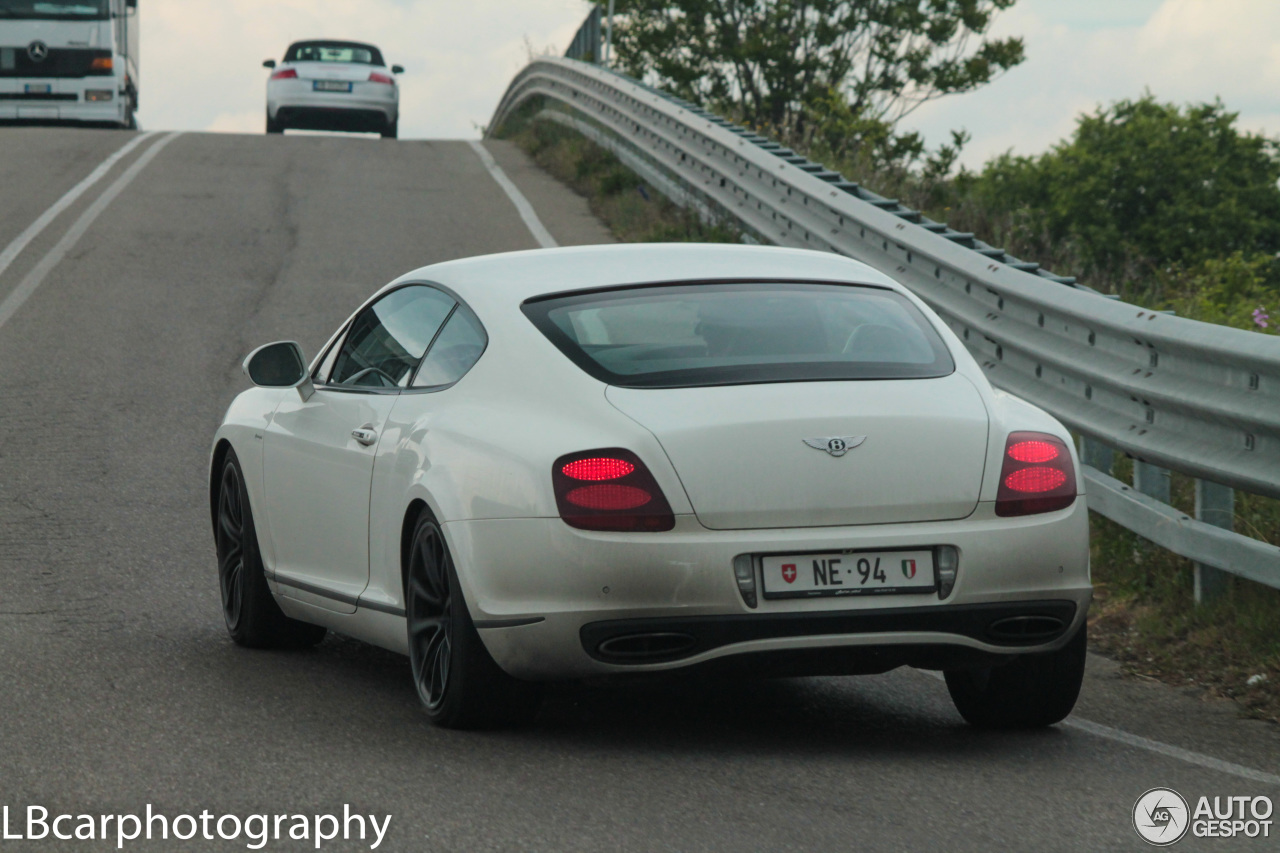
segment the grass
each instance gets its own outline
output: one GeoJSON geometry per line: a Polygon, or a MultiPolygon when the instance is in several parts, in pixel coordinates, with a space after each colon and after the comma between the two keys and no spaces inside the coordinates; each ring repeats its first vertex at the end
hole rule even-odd
{"type": "Polygon", "coordinates": [[[728,226],[705,224],[693,211],[680,208],[628,169],[611,153],[569,128],[548,120],[533,120],[545,104],[536,100],[523,106],[497,133],[497,137],[512,140],[529,154],[538,165],[586,198],[594,214],[606,224],[621,242],[740,242],[740,232],[728,226]]]}
{"type": "MultiPolygon", "coordinates": [[[[1196,606],[1193,600],[1193,564],[1092,512],[1090,545],[1096,598],[1090,621],[1090,641],[1094,648],[1119,661],[1126,672],[1237,700],[1251,716],[1280,721],[1280,591],[1232,576],[1225,596],[1210,605],[1196,606]]],[[[537,103],[522,108],[497,134],[517,143],[543,168],[589,200],[592,210],[622,242],[737,242],[741,235],[729,227],[705,225],[691,212],[672,204],[620,163],[616,157],[570,129],[550,121],[532,119],[544,105],[537,103]]],[[[1280,546],[1280,501],[1237,492],[1235,531],[1280,546]]],[[[901,173],[864,176],[865,184],[926,211],[939,200],[935,191],[901,173]]],[[[1171,481],[1171,504],[1190,515],[1194,509],[1194,480],[1175,473],[1171,481]]],[[[960,210],[959,226],[983,234],[981,217],[960,210]]],[[[1127,482],[1132,480],[1132,460],[1118,458],[1112,475],[1127,482]]],[[[858,174],[847,163],[826,164],[847,174],[858,174]]],[[[948,208],[931,210],[938,219],[957,213],[948,208]]]]}

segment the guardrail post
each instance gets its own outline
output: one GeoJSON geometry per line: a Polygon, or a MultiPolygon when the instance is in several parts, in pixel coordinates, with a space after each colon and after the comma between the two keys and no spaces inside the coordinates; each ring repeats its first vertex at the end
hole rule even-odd
{"type": "MultiPolygon", "coordinates": [[[[1234,489],[1220,484],[1197,479],[1195,483],[1195,516],[1197,520],[1228,530],[1233,530],[1234,514],[1234,489]]],[[[1229,581],[1227,573],[1207,565],[1196,563],[1194,567],[1194,599],[1197,604],[1203,604],[1218,598],[1226,592],[1229,581]]]]}
{"type": "Polygon", "coordinates": [[[1079,453],[1082,463],[1111,476],[1114,462],[1114,451],[1109,447],[1098,440],[1082,434],[1079,441],[1079,453]]]}
{"type": "Polygon", "coordinates": [[[1171,472],[1167,469],[1135,459],[1133,469],[1133,485],[1136,490],[1165,504],[1169,504],[1171,500],[1171,472]]]}

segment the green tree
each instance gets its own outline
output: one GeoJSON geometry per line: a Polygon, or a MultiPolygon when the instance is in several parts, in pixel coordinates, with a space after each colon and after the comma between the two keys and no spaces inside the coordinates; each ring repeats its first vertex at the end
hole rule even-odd
{"type": "Polygon", "coordinates": [[[1070,242],[1088,272],[1113,270],[1136,261],[1141,266],[1191,265],[1237,253],[1275,252],[1280,246],[1280,148],[1274,140],[1236,130],[1237,113],[1228,112],[1220,101],[1183,107],[1160,103],[1149,94],[1137,100],[1124,100],[1080,118],[1073,136],[1039,157],[1016,157],[1008,153],[990,162],[968,189],[989,210],[1010,214],[1018,224],[1014,238],[1046,255],[1064,241],[1070,242]]]}
{"type": "Polygon", "coordinates": [[[995,14],[1013,5],[1016,0],[619,0],[614,40],[618,65],[625,71],[683,97],[737,117],[753,125],[773,129],[801,126],[812,119],[841,115],[845,128],[878,127],[891,131],[899,119],[931,99],[975,89],[1023,60],[1022,39],[983,40],[995,14]]]}

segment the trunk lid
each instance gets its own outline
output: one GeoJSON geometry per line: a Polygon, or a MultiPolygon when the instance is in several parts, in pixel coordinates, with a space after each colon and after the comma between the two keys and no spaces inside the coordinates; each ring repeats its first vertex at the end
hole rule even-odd
{"type": "Polygon", "coordinates": [[[355,64],[307,61],[290,63],[300,79],[309,80],[332,80],[352,82],[363,82],[368,81],[370,73],[375,71],[385,74],[391,73],[384,68],[363,64],[355,64]]]}
{"type": "Polygon", "coordinates": [[[785,383],[661,389],[608,387],[606,397],[615,407],[651,431],[666,450],[701,523],[712,530],[852,525],[956,519],[968,516],[976,507],[985,467],[989,422],[983,399],[969,381],[956,373],[938,379],[785,383]],[[844,439],[850,449],[832,454],[825,448],[831,438],[844,439]]]}

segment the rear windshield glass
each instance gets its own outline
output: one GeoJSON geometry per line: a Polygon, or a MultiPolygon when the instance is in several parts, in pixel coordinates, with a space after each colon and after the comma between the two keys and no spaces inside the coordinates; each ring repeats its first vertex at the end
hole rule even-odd
{"type": "Polygon", "coordinates": [[[937,332],[911,301],[891,290],[872,286],[816,283],[708,283],[650,286],[529,300],[522,307],[527,316],[564,354],[597,379],[624,387],[672,387],[797,381],[897,379],[939,377],[954,371],[954,362],[937,332]]]}
{"type": "Polygon", "coordinates": [[[325,62],[367,64],[380,66],[384,64],[380,52],[373,46],[338,42],[308,42],[291,45],[285,57],[285,62],[325,62]]]}

